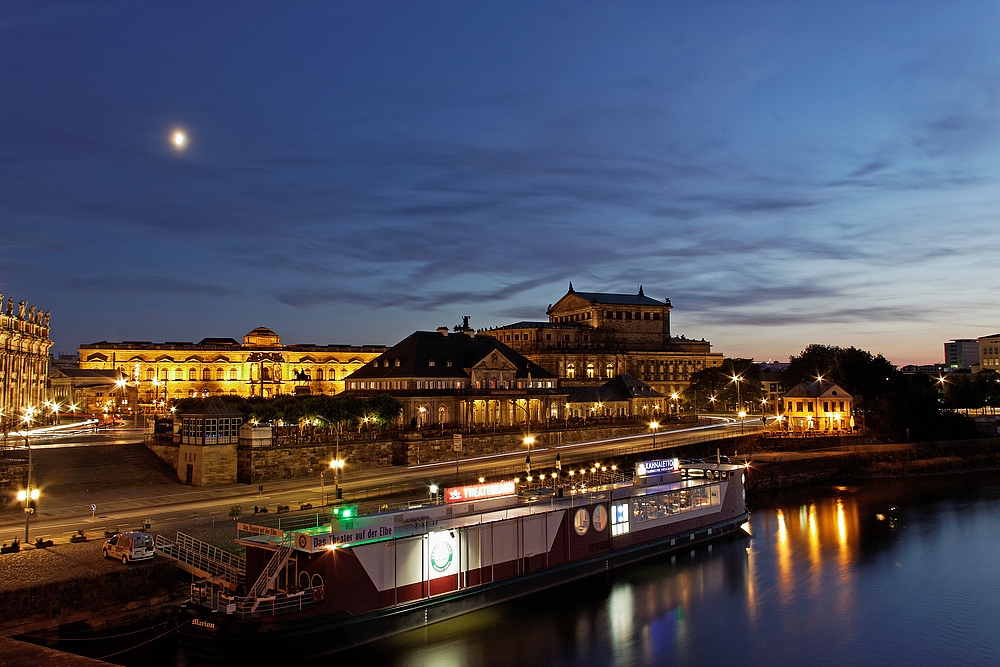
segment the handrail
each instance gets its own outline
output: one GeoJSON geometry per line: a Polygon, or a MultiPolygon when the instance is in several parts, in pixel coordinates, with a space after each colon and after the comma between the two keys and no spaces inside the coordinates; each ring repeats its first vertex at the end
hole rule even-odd
{"type": "Polygon", "coordinates": [[[245,579],[246,564],[243,558],[178,531],[175,541],[170,541],[162,534],[155,535],[155,547],[158,552],[172,559],[212,576],[221,576],[228,583],[234,586],[242,584],[245,579]]]}

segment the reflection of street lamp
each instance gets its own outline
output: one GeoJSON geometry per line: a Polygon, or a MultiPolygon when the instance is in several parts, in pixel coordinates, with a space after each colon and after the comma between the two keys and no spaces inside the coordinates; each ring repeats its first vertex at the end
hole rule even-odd
{"type": "Polygon", "coordinates": [[[652,430],[653,435],[652,436],[652,445],[655,450],[655,441],[656,431],[660,423],[653,421],[648,424],[652,430]]]}

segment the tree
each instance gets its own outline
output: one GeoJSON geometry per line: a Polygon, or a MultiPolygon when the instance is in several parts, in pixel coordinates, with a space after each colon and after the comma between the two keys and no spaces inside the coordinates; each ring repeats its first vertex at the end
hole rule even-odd
{"type": "Polygon", "coordinates": [[[365,400],[365,409],[369,417],[373,417],[378,425],[383,428],[387,425],[394,423],[403,411],[403,406],[398,400],[387,394],[376,394],[365,400]]]}
{"type": "Polygon", "coordinates": [[[739,411],[741,405],[749,411],[759,406],[763,395],[760,368],[752,359],[743,359],[725,358],[721,366],[705,368],[692,374],[689,385],[684,392],[685,400],[697,409],[708,403],[711,409],[739,411]]]}

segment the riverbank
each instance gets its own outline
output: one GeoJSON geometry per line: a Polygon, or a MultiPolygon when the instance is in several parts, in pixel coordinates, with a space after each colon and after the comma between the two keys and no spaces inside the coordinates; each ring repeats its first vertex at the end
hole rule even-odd
{"type": "Polygon", "coordinates": [[[747,455],[750,471],[748,477],[748,491],[759,492],[822,481],[849,481],[855,479],[888,478],[900,478],[961,472],[980,472],[1000,469],[1000,437],[971,440],[891,444],[855,444],[796,451],[754,451],[747,455]]]}

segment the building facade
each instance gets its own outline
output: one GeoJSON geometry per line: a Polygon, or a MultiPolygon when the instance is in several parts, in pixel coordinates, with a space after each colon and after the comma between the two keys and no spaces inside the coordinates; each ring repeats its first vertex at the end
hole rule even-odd
{"type": "Polygon", "coordinates": [[[977,338],[978,352],[979,358],[978,368],[973,368],[973,371],[992,370],[1000,373],[1000,333],[977,338]]]}
{"type": "Polygon", "coordinates": [[[969,370],[975,365],[979,363],[979,344],[977,339],[956,339],[949,342],[944,343],[944,363],[950,371],[959,370],[969,370]]]}
{"type": "Polygon", "coordinates": [[[853,404],[853,397],[836,384],[827,380],[801,382],[784,394],[781,400],[782,426],[792,432],[839,432],[852,430],[854,425],[852,416],[853,404]]]}
{"type": "Polygon", "coordinates": [[[232,396],[256,396],[271,397],[284,394],[333,394],[343,391],[345,378],[385,351],[385,346],[283,344],[278,334],[264,327],[257,327],[244,336],[242,343],[232,338],[206,338],[198,343],[127,341],[116,343],[103,342],[81,345],[79,349],[80,369],[121,371],[136,392],[140,405],[147,406],[189,397],[232,396]]]}
{"type": "Polygon", "coordinates": [[[35,306],[28,307],[23,300],[15,306],[12,298],[8,298],[4,307],[2,292],[0,294],[0,420],[7,427],[19,425],[24,410],[37,407],[47,400],[47,376],[49,351],[52,346],[49,330],[50,314],[35,306]]]}
{"type": "Polygon", "coordinates": [[[498,425],[503,426],[563,418],[566,395],[553,375],[492,337],[478,336],[475,331],[466,327],[453,332],[443,327],[434,332],[418,331],[401,341],[349,376],[346,381],[347,391],[362,396],[387,392],[403,405],[402,424],[419,427],[449,425],[466,428],[498,425]]]}
{"type": "Polygon", "coordinates": [[[710,342],[671,335],[670,318],[672,307],[669,298],[662,301],[645,296],[642,289],[632,295],[575,291],[571,282],[568,292],[557,302],[547,308],[548,321],[524,321],[505,326],[483,330],[479,334],[495,338],[558,377],[565,386],[598,384],[627,373],[664,396],[681,393],[688,386],[691,374],[703,368],[722,365],[722,353],[712,353],[710,342]]]}

